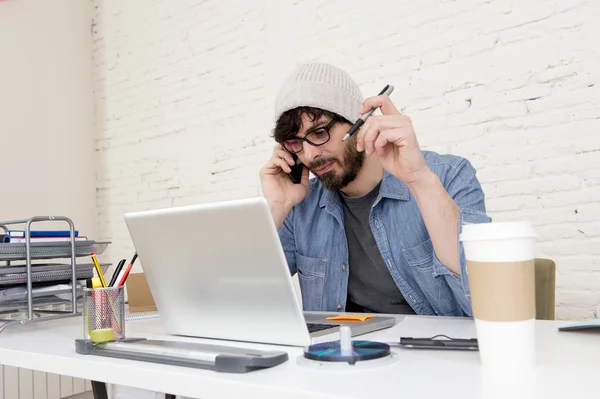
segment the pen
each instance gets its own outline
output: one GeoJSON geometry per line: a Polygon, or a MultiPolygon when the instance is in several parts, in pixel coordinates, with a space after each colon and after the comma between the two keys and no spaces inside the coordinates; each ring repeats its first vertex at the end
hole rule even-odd
{"type": "Polygon", "coordinates": [[[137,252],[136,252],[133,257],[132,260],[125,270],[118,284],[118,286],[123,286],[135,261],[137,258],[137,252]]]}
{"type": "MultiPolygon", "coordinates": [[[[344,137],[343,140],[344,141],[351,137],[364,123],[369,116],[371,116],[375,109],[371,109],[365,113],[357,120],[344,137]]],[[[378,95],[389,95],[394,91],[394,87],[390,85],[386,85],[383,89],[378,95]]]]}
{"type": "Polygon", "coordinates": [[[115,287],[120,286],[120,283],[127,270],[127,268],[132,266],[135,261],[137,257],[137,253],[135,253],[130,263],[131,264],[126,267],[122,267],[126,265],[125,260],[124,258],[123,261],[123,265],[120,269],[114,284],[115,287]]]}
{"type": "Polygon", "coordinates": [[[99,278],[102,285],[102,287],[106,287],[106,283],[101,269],[94,252],[93,253],[92,251],[91,256],[99,278]]]}
{"type": "Polygon", "coordinates": [[[126,260],[124,257],[118,264],[115,270],[109,283],[109,287],[113,287],[116,281],[118,276],[121,271],[126,260]]]}

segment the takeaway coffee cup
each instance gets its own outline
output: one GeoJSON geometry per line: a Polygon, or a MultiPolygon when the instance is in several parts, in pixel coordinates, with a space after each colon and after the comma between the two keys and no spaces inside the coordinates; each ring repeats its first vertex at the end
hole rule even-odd
{"type": "Polygon", "coordinates": [[[480,360],[483,367],[520,368],[527,368],[535,365],[535,270],[534,266],[536,237],[533,227],[527,222],[502,222],[464,225],[460,237],[465,253],[473,313],[479,346],[480,360]]]}

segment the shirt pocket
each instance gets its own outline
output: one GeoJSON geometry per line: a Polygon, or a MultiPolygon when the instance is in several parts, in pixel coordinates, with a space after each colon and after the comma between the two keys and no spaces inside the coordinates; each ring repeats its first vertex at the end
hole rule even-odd
{"type": "Polygon", "coordinates": [[[403,249],[403,253],[405,258],[407,262],[411,267],[419,269],[423,271],[431,271],[433,277],[433,246],[432,241],[429,239],[415,247],[403,249]]]}
{"type": "Polygon", "coordinates": [[[434,252],[432,241],[429,239],[416,246],[403,250],[403,254],[408,264],[415,279],[434,309],[440,297],[440,279],[435,278],[436,274],[433,266],[434,252]]]}
{"type": "Polygon", "coordinates": [[[319,258],[307,257],[296,252],[296,265],[304,310],[311,311],[320,311],[322,306],[325,282],[327,260],[319,258]]]}

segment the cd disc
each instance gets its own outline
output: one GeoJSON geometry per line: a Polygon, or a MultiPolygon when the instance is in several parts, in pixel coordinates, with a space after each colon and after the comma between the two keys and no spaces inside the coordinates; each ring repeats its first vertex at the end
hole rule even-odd
{"type": "Polygon", "coordinates": [[[304,357],[312,360],[332,362],[346,362],[350,364],[354,364],[358,361],[376,359],[381,358],[390,354],[390,346],[384,343],[369,341],[352,341],[352,351],[347,354],[342,353],[339,341],[333,341],[311,345],[306,348],[304,352],[304,357]]]}

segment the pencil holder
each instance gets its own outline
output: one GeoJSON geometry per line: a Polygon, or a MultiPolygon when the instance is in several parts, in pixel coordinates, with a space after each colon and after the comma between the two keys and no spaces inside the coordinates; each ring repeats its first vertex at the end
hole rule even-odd
{"type": "Polygon", "coordinates": [[[84,326],[84,338],[97,343],[115,340],[116,341],[125,338],[125,320],[124,297],[124,286],[117,287],[97,288],[90,289],[84,288],[83,314],[84,326]]]}

